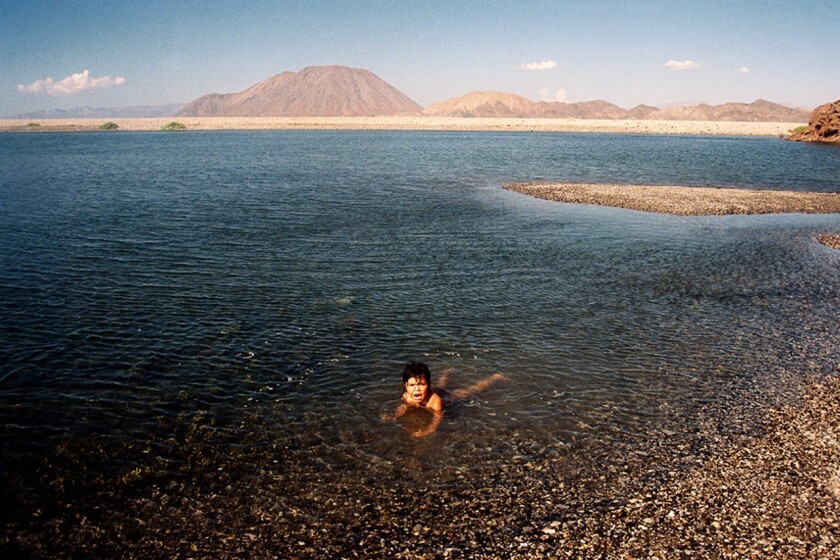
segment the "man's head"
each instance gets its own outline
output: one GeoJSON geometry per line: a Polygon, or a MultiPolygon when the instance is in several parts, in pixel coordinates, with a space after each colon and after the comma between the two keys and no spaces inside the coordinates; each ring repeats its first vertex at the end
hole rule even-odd
{"type": "Polygon", "coordinates": [[[411,361],[404,369],[403,374],[403,382],[405,397],[409,402],[422,403],[426,398],[429,393],[431,382],[431,377],[430,372],[427,366],[420,362],[411,361]]]}

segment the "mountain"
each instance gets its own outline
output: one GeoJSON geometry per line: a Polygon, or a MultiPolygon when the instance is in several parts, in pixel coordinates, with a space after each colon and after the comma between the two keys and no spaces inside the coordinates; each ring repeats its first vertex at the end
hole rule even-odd
{"type": "Polygon", "coordinates": [[[633,108],[628,111],[630,117],[635,119],[642,120],[648,119],[650,115],[655,113],[660,110],[659,108],[652,106],[641,104],[633,108]]]}
{"type": "Polygon", "coordinates": [[[433,104],[422,111],[426,116],[524,118],[628,119],[687,120],[765,122],[807,122],[809,112],[762,100],[751,103],[730,103],[714,106],[706,104],[673,106],[662,109],[646,105],[640,105],[628,110],[602,100],[575,103],[555,102],[536,102],[514,94],[494,91],[484,92],[474,91],[463,96],[433,104]]]}
{"type": "Polygon", "coordinates": [[[793,108],[760,99],[751,103],[727,103],[720,105],[697,103],[655,107],[643,104],[627,110],[603,100],[573,103],[536,101],[511,93],[495,91],[473,91],[463,96],[432,104],[425,109],[376,75],[366,70],[333,65],[308,67],[298,72],[284,72],[253,85],[241,92],[205,95],[185,106],[177,104],[167,105],[108,108],[83,107],[74,109],[31,112],[13,117],[25,119],[72,118],[190,117],[304,117],[327,116],[333,117],[415,115],[461,117],[512,118],[636,119],[767,122],[807,122],[809,115],[806,110],[793,108]]]}
{"type": "Polygon", "coordinates": [[[535,116],[536,103],[528,99],[515,94],[494,91],[484,92],[474,91],[463,96],[433,104],[423,110],[423,114],[428,116],[477,117],[491,118],[498,117],[512,117],[525,118],[535,116]]]}
{"type": "Polygon", "coordinates": [[[422,110],[421,106],[380,78],[367,70],[340,66],[306,67],[298,72],[284,72],[253,85],[239,93],[205,95],[183,108],[176,116],[187,117],[211,117],[215,116],[240,117],[296,117],[339,116],[343,117],[387,115],[417,114],[422,110]]]}
{"type": "Polygon", "coordinates": [[[463,96],[431,105],[423,110],[423,115],[431,116],[512,118],[625,118],[627,112],[617,106],[601,100],[579,103],[549,102],[536,102],[515,94],[492,91],[486,92],[474,91],[463,96]]]}
{"type": "Polygon", "coordinates": [[[611,103],[601,100],[575,103],[557,102],[541,102],[537,105],[545,113],[539,116],[558,118],[597,119],[619,119],[628,117],[627,111],[611,103]]]}
{"type": "Polygon", "coordinates": [[[56,109],[31,112],[19,114],[11,118],[20,119],[57,119],[80,118],[156,118],[173,116],[185,106],[181,103],[176,104],[115,107],[108,108],[104,107],[80,107],[68,109],[56,109]]]}

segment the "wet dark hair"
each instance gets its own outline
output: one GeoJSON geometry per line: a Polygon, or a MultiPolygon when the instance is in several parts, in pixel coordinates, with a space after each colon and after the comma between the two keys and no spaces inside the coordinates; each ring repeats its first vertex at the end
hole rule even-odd
{"type": "Polygon", "coordinates": [[[416,378],[425,380],[428,385],[431,385],[431,376],[429,368],[423,362],[417,362],[412,360],[404,368],[402,377],[404,386],[410,379],[416,378]]]}

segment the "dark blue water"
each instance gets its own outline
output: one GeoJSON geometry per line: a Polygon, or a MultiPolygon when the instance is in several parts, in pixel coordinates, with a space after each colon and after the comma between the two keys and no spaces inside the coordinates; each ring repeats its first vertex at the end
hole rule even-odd
{"type": "Polygon", "coordinates": [[[526,447],[565,453],[569,442],[623,437],[656,438],[659,430],[692,432],[692,413],[747,386],[772,384],[802,372],[832,372],[840,356],[836,343],[840,305],[840,252],[818,244],[813,235],[840,229],[838,215],[790,215],[687,218],[535,200],[500,188],[506,182],[538,180],[840,191],[840,150],[772,139],[576,134],[273,131],[265,132],[0,135],[0,444],[4,472],[17,480],[59,463],[64,475],[101,483],[151,484],[179,473],[209,473],[233,462],[245,473],[271,467],[285,474],[338,468],[351,486],[363,472],[395,477],[406,447],[431,472],[479,472],[487,465],[514,461],[526,447]],[[399,400],[401,366],[410,359],[425,360],[435,373],[453,367],[450,386],[467,385],[499,370],[510,380],[456,406],[427,442],[413,442],[395,426],[378,419],[399,400]]]}

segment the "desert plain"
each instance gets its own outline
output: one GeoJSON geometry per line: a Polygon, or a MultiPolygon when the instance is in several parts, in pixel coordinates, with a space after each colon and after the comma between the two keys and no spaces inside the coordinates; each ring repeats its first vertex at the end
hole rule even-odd
{"type": "Polygon", "coordinates": [[[535,118],[485,118],[406,116],[383,116],[379,117],[186,117],[98,119],[80,118],[30,120],[20,119],[0,119],[0,132],[96,131],[105,122],[111,121],[118,125],[117,131],[158,131],[169,122],[176,121],[185,125],[187,130],[398,130],[555,132],[582,132],[656,134],[785,137],[805,123],[707,121],[535,118]]]}

